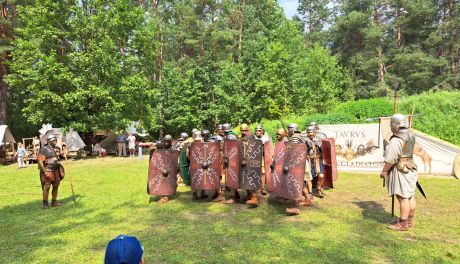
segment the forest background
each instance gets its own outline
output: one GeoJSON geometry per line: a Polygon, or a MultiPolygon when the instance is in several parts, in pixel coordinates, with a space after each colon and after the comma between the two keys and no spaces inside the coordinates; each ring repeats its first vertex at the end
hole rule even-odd
{"type": "Polygon", "coordinates": [[[298,15],[288,20],[276,0],[81,0],[43,1],[17,0],[2,2],[2,17],[0,25],[1,78],[0,87],[0,123],[7,123],[18,138],[35,135],[42,123],[52,123],[54,127],[74,128],[90,140],[98,129],[123,130],[131,121],[140,120],[142,127],[155,137],[165,133],[177,134],[195,127],[212,129],[216,124],[226,122],[236,125],[242,122],[252,123],[289,116],[304,116],[315,117],[324,123],[345,122],[350,115],[357,121],[387,113],[390,99],[394,93],[393,85],[397,82],[401,84],[398,94],[409,101],[403,109],[408,113],[416,106],[416,111],[426,118],[426,124],[420,129],[460,145],[460,136],[456,125],[452,125],[460,114],[460,74],[458,68],[460,57],[460,4],[458,0],[299,0],[298,15]],[[379,112],[383,100],[386,113],[379,112]],[[366,116],[356,113],[365,108],[366,116]],[[418,95],[426,100],[420,105],[418,95]],[[452,132],[438,131],[442,127],[452,132]]]}

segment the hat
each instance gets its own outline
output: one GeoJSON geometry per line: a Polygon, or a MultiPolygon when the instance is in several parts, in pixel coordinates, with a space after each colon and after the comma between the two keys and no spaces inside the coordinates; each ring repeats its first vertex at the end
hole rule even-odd
{"type": "Polygon", "coordinates": [[[132,264],[138,264],[142,261],[143,250],[141,245],[139,241],[136,237],[132,236],[124,235],[120,235],[115,238],[109,242],[107,246],[104,261],[105,264],[117,264],[121,263],[132,264]]]}

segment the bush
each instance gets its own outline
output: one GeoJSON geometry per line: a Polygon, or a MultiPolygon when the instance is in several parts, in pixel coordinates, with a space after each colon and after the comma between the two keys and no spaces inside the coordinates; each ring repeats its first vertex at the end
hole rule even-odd
{"type": "Polygon", "coordinates": [[[419,95],[406,97],[399,101],[399,112],[406,114],[411,114],[414,108],[416,116],[414,120],[414,128],[428,134],[442,139],[457,145],[460,145],[460,128],[459,124],[460,116],[460,92],[451,92],[443,91],[441,92],[427,92],[419,95]]]}
{"type": "Polygon", "coordinates": [[[336,107],[332,110],[332,113],[338,113],[347,114],[355,117],[356,120],[363,122],[368,118],[374,118],[384,116],[391,116],[393,112],[393,107],[391,102],[384,98],[374,98],[372,99],[366,99],[354,101],[349,101],[341,104],[336,107]]]}

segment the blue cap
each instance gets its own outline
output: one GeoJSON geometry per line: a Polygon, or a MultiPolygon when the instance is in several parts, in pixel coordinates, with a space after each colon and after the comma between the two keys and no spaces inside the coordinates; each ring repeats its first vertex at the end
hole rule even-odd
{"type": "Polygon", "coordinates": [[[122,263],[131,264],[139,264],[142,258],[143,252],[142,246],[137,238],[133,236],[123,235],[118,235],[115,239],[111,240],[107,246],[104,262],[106,264],[118,264],[122,263]]]}

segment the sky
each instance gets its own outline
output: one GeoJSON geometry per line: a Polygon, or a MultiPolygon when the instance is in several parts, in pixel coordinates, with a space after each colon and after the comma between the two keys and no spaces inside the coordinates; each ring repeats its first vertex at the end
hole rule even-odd
{"type": "Polygon", "coordinates": [[[280,6],[283,7],[284,11],[285,14],[287,18],[292,18],[297,12],[298,0],[277,0],[280,6]]]}

